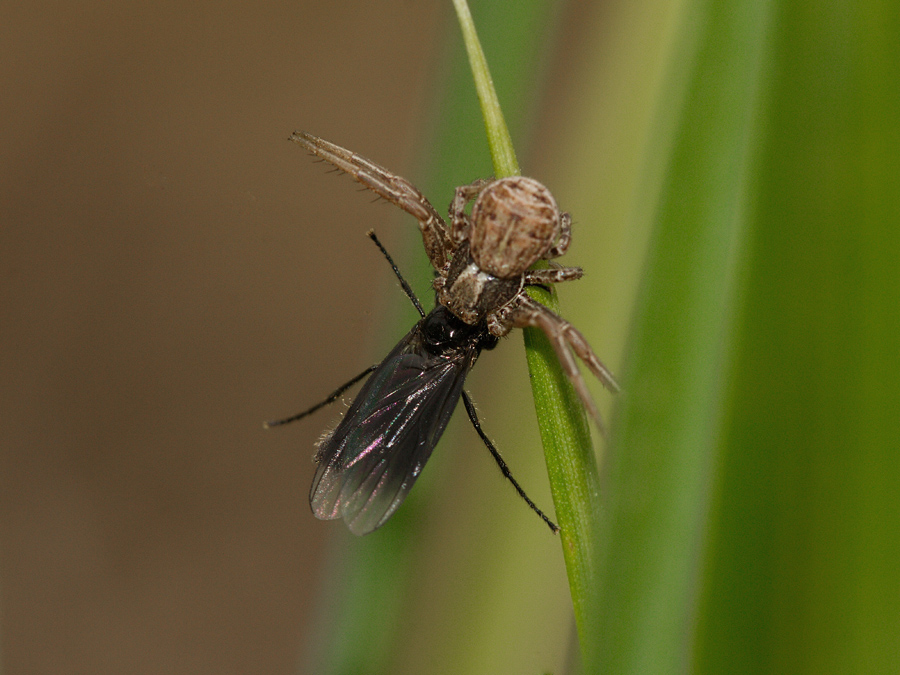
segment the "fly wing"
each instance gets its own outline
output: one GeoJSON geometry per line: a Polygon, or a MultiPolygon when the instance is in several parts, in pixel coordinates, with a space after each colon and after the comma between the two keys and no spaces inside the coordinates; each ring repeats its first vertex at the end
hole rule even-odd
{"type": "Polygon", "coordinates": [[[406,497],[444,430],[460,397],[465,378],[478,354],[475,349],[467,349],[439,356],[430,353],[424,349],[418,324],[397,346],[378,367],[365,384],[338,427],[320,443],[316,458],[319,464],[310,492],[310,503],[315,516],[321,519],[343,518],[351,531],[358,536],[370,532],[384,524],[406,497]]]}

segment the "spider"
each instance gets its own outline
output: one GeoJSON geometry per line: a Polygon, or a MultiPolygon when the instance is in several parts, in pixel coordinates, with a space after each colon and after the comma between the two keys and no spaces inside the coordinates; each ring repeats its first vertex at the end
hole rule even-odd
{"type": "Polygon", "coordinates": [[[427,253],[435,271],[436,307],[427,314],[374,232],[369,234],[391,266],[407,296],[422,318],[380,363],[370,367],[334,391],[327,399],[296,415],[266,423],[267,428],[298,420],[333,402],[358,381],[368,378],[338,426],[319,440],[315,458],[318,465],[308,497],[314,514],[321,519],[343,518],[353,534],[364,535],[383,525],[404,501],[441,436],[460,398],[472,424],[505,476],[528,505],[555,533],[560,529],[529,499],[479,424],[474,406],[462,386],[482,350],[491,350],[513,327],[538,326],[550,337],[560,361],[602,433],[602,421],[578,369],[573,350],[610,390],[618,391],[618,385],[578,331],[553,312],[528,297],[524,288],[581,278],[581,268],[528,269],[536,260],[557,258],[567,250],[571,237],[571,217],[560,213],[550,192],[531,178],[482,179],[456,189],[450,208],[450,229],[426,198],[410,182],[347,150],[307,133],[297,132],[290,138],[355,178],[365,186],[413,215],[419,223],[427,253]],[[471,218],[464,210],[474,200],[471,218]]]}
{"type": "Polygon", "coordinates": [[[536,261],[556,259],[566,252],[571,240],[571,216],[567,213],[561,213],[551,192],[537,180],[521,176],[493,179],[479,179],[467,185],[457,187],[449,209],[450,227],[423,194],[406,179],[351,151],[306,132],[297,131],[289,138],[313,154],[353,177],[368,189],[412,215],[418,222],[427,255],[437,274],[434,283],[437,301],[463,322],[471,326],[484,325],[489,333],[497,338],[507,335],[513,328],[538,327],[546,334],[562,367],[599,430],[605,434],[603,421],[577,365],[573,351],[607,389],[616,394],[620,388],[614,377],[595,354],[583,334],[556,313],[529,297],[525,289],[529,286],[541,286],[579,279],[583,274],[582,268],[555,266],[545,269],[529,269],[536,261]],[[464,211],[469,202],[473,202],[471,216],[464,211]]]}

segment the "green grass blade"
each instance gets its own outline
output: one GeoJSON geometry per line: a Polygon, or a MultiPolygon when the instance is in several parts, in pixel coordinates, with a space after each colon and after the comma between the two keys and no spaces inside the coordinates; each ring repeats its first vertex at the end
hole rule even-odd
{"type": "Polygon", "coordinates": [[[466,0],[453,0],[455,9],[462,33],[480,104],[494,168],[495,176],[499,178],[508,176],[519,175],[520,171],[512,141],[493,83],[487,63],[479,40],[471,13],[466,0]]]}
{"type": "Polygon", "coordinates": [[[682,6],[680,37],[674,45],[662,110],[674,120],[673,132],[649,146],[671,154],[664,174],[656,227],[630,346],[622,406],[604,480],[602,591],[596,602],[595,642],[588,653],[587,672],[606,673],[879,673],[898,672],[900,624],[900,490],[900,348],[900,95],[900,15],[892,2],[865,0],[856,3],[694,2],[682,6]]]}
{"type": "Polygon", "coordinates": [[[900,101],[900,12],[894,2],[862,0],[836,3],[794,2],[780,6],[772,35],[762,149],[753,202],[753,225],[742,312],[739,318],[717,496],[713,519],[695,659],[700,672],[895,673],[900,669],[900,419],[900,101]]]}
{"type": "Polygon", "coordinates": [[[673,144],[667,136],[656,139],[656,146],[671,151],[630,345],[616,434],[608,459],[600,537],[604,544],[601,562],[601,591],[596,598],[593,642],[586,646],[589,673],[682,673],[690,652],[689,633],[696,606],[699,566],[722,412],[723,368],[729,355],[737,273],[746,225],[750,169],[754,158],[763,58],[768,26],[768,3],[698,2],[685,5],[662,109],[665,114],[678,114],[673,144]]]}
{"type": "MultiPolygon", "coordinates": [[[[596,458],[582,405],[562,370],[548,339],[539,329],[525,329],[525,345],[537,416],[543,442],[562,546],[579,633],[583,636],[587,623],[588,601],[596,592],[596,543],[595,536],[599,514],[599,478],[596,458]]],[[[454,0],[481,105],[496,174],[500,177],[519,173],[518,164],[474,25],[465,0],[454,0]]],[[[530,290],[531,296],[558,312],[559,308],[554,291],[530,290]]]]}

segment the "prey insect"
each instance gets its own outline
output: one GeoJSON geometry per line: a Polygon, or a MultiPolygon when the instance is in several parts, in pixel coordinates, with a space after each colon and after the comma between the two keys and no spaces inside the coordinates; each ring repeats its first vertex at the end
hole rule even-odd
{"type": "Polygon", "coordinates": [[[412,215],[418,222],[426,252],[437,275],[434,281],[437,301],[463,322],[472,326],[484,324],[492,336],[503,337],[514,328],[537,327],[546,334],[562,367],[601,433],[605,433],[603,421],[577,365],[576,355],[609,391],[616,393],[620,389],[613,375],[595,354],[584,336],[560,316],[528,296],[526,286],[542,286],[579,279],[583,274],[582,268],[554,266],[547,269],[529,269],[535,262],[557,258],[565,253],[571,241],[571,216],[560,211],[550,191],[538,181],[520,175],[499,179],[481,179],[457,188],[449,209],[450,228],[428,200],[408,181],[366,158],[306,132],[296,132],[289,138],[313,154],[353,177],[368,189],[412,215]],[[470,216],[465,209],[469,202],[473,202],[470,216]]]}
{"type": "Polygon", "coordinates": [[[370,236],[387,259],[405,291],[422,318],[379,365],[370,367],[340,387],[322,402],[303,412],[288,418],[267,423],[268,428],[301,419],[339,398],[344,392],[365,376],[370,375],[337,428],[320,441],[316,456],[318,466],[310,492],[310,503],[315,516],[321,519],[343,518],[351,531],[358,535],[367,534],[385,523],[405,499],[443,432],[458,402],[462,398],[470,420],[502,471],[518,493],[555,533],[559,529],[532,501],[512,476],[508,467],[481,427],[469,396],[463,389],[465,378],[483,349],[494,349],[498,340],[483,324],[469,325],[457,318],[444,306],[439,304],[427,315],[395,264],[374,233],[370,236]]]}
{"type": "Polygon", "coordinates": [[[615,378],[596,356],[584,336],[567,321],[528,296],[526,288],[579,279],[583,273],[580,268],[554,265],[547,269],[529,269],[535,262],[557,258],[567,251],[571,238],[571,216],[560,211],[550,191],[536,180],[520,176],[498,179],[481,179],[457,188],[449,209],[450,227],[426,198],[409,181],[344,148],[302,131],[293,133],[292,140],[416,218],[430,262],[437,273],[433,284],[438,305],[427,316],[386,252],[380,247],[423,318],[380,364],[369,369],[309,410],[271,425],[297,420],[339,397],[351,385],[371,373],[340,425],[320,442],[315,458],[319,464],[309,498],[315,515],[323,519],[343,517],[352,531],[362,535],[382,525],[403,501],[433,449],[461,397],[473,425],[516,490],[555,532],[558,528],[528,499],[479,425],[471,400],[462,389],[464,379],[482,350],[491,348],[515,327],[538,327],[547,335],[566,374],[601,433],[605,433],[603,422],[577,365],[576,355],[612,393],[620,390],[615,378]],[[471,216],[465,210],[472,201],[471,216]]]}

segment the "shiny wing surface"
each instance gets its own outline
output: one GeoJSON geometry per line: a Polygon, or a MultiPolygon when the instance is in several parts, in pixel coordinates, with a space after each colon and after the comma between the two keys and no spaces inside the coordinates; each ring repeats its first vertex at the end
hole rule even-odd
{"type": "Polygon", "coordinates": [[[351,531],[358,535],[367,534],[385,523],[406,497],[444,430],[459,400],[465,378],[478,354],[478,349],[462,348],[449,354],[435,355],[424,348],[419,324],[401,341],[368,379],[338,427],[320,443],[316,458],[319,465],[310,491],[310,503],[315,516],[321,519],[343,518],[351,531]]]}

